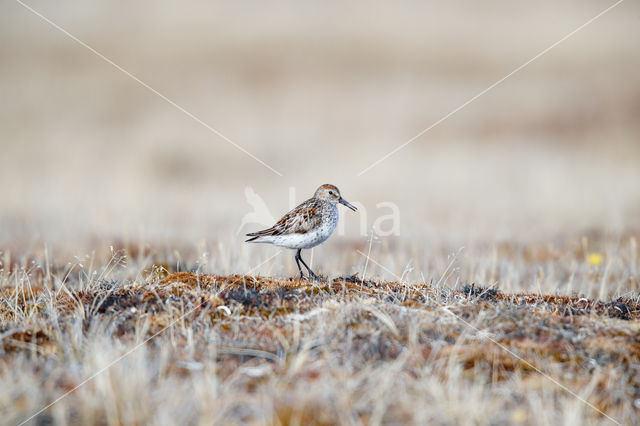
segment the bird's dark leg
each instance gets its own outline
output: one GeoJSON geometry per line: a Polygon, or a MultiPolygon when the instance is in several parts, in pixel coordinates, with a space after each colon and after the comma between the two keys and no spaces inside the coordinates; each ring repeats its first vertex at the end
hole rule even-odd
{"type": "Polygon", "coordinates": [[[298,249],[295,256],[295,259],[300,272],[300,275],[301,279],[304,279],[304,275],[302,269],[300,265],[301,257],[301,249],[298,249]]]}
{"type": "Polygon", "coordinates": [[[319,280],[319,278],[310,268],[304,261],[300,255],[301,249],[299,249],[297,255],[297,259],[299,259],[306,268],[308,271],[311,277],[313,277],[314,280],[319,280]]]}

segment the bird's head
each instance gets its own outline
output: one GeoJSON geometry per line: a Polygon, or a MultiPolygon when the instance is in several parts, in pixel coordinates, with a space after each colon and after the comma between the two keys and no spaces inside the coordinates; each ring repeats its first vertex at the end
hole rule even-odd
{"type": "Polygon", "coordinates": [[[314,196],[319,199],[330,202],[335,205],[335,204],[340,203],[355,211],[358,209],[346,201],[342,197],[339,190],[336,186],[328,184],[324,184],[319,187],[316,191],[314,196]]]}

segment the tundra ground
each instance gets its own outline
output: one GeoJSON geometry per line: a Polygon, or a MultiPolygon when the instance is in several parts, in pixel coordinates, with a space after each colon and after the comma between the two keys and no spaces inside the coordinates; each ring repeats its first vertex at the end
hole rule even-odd
{"type": "Polygon", "coordinates": [[[21,258],[4,252],[0,293],[0,411],[3,424],[18,424],[26,420],[33,424],[377,424],[381,423],[448,424],[637,424],[640,407],[640,309],[635,236],[624,238],[614,259],[591,253],[515,248],[500,251],[498,272],[518,264],[526,281],[526,269],[535,265],[542,276],[553,265],[557,277],[564,277],[562,264],[581,264],[570,277],[557,278],[558,289],[544,293],[500,288],[506,277],[494,272],[494,283],[464,282],[469,272],[462,265],[455,282],[436,275],[422,282],[400,279],[360,278],[362,273],[311,282],[296,279],[245,275],[215,275],[194,265],[179,273],[176,260],[124,247],[103,263],[96,260],[83,264],[60,264],[36,255],[21,258]],[[573,278],[573,290],[560,285],[573,278]],[[590,280],[596,286],[587,294],[590,280]]]}

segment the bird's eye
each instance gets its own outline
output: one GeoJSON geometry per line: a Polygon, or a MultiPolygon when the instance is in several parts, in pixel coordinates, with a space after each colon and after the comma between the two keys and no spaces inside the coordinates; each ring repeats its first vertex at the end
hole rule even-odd
{"type": "Polygon", "coordinates": [[[332,195],[334,194],[333,191],[329,191],[329,194],[332,195]]]}

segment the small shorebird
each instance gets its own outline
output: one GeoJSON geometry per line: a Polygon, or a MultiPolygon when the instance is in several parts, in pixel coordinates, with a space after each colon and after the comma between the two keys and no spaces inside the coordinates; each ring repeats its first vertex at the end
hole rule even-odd
{"type": "Polygon", "coordinates": [[[295,257],[302,279],[304,275],[300,263],[304,265],[310,276],[317,280],[318,276],[311,270],[301,257],[301,250],[314,247],[325,241],[334,231],[337,225],[339,216],[337,206],[339,202],[354,211],[358,209],[342,198],[337,186],[326,184],[320,186],[315,192],[313,197],[304,202],[286,214],[272,227],[258,232],[245,234],[251,238],[245,242],[266,243],[297,250],[295,257]]]}

